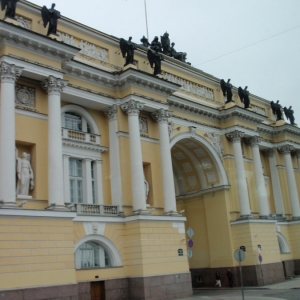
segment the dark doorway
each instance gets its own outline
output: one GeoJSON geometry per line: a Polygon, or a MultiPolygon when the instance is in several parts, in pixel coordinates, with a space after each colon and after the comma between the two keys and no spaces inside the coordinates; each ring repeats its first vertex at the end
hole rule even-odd
{"type": "Polygon", "coordinates": [[[105,294],[104,281],[101,281],[97,282],[91,282],[91,300],[105,300],[105,294]]]}

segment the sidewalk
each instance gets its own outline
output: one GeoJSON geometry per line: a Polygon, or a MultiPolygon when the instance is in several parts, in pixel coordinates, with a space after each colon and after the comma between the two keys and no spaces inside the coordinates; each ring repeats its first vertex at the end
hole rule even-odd
{"type": "MultiPolygon", "coordinates": [[[[244,287],[244,290],[255,289],[260,289],[279,290],[300,289],[300,278],[296,276],[296,278],[286,280],[284,282],[271,285],[268,285],[260,287],[244,287]]],[[[220,295],[213,297],[195,295],[188,298],[177,299],[180,300],[196,300],[194,299],[202,300],[200,299],[207,300],[212,300],[216,299],[221,300],[240,300],[242,296],[234,297],[228,297],[220,295]]],[[[266,300],[266,298],[267,297],[261,297],[245,296],[244,299],[247,300],[266,300]]],[[[208,290],[215,289],[217,288],[198,288],[195,290],[208,290]]],[[[268,297],[267,299],[270,300],[284,300],[281,298],[272,298],[268,297]]],[[[218,290],[224,290],[228,291],[229,289],[227,288],[219,289],[218,287],[218,290]]],[[[230,289],[230,290],[237,289],[241,289],[239,288],[232,288],[234,289],[230,289]]]]}

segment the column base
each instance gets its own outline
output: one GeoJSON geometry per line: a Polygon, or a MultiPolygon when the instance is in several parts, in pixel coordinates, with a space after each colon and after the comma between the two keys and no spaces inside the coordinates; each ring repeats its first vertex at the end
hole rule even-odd
{"type": "Polygon", "coordinates": [[[2,203],[1,201],[0,206],[0,208],[6,208],[15,209],[19,208],[19,207],[16,202],[4,202],[2,203]]]}
{"type": "Polygon", "coordinates": [[[45,208],[45,209],[49,210],[58,211],[68,211],[68,212],[72,211],[71,208],[67,207],[66,205],[62,205],[50,204],[51,205],[45,208]]]}
{"type": "Polygon", "coordinates": [[[179,213],[176,211],[168,211],[170,212],[165,212],[164,215],[169,216],[179,216],[179,213]]]}
{"type": "Polygon", "coordinates": [[[136,215],[149,215],[149,212],[146,210],[136,210],[138,211],[133,211],[133,213],[131,214],[136,215]]]}
{"type": "Polygon", "coordinates": [[[248,220],[253,219],[255,218],[251,215],[241,215],[240,218],[236,219],[239,220],[248,220]]]}

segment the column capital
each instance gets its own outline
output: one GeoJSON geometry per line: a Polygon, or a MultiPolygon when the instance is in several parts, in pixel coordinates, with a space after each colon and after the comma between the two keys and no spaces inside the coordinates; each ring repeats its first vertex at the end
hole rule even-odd
{"type": "Polygon", "coordinates": [[[131,100],[121,105],[121,109],[129,115],[134,115],[138,116],[141,110],[143,109],[144,105],[144,104],[138,101],[131,100]]]}
{"type": "Polygon", "coordinates": [[[227,139],[231,141],[231,142],[240,141],[241,141],[242,137],[243,139],[244,134],[243,132],[236,130],[234,131],[233,131],[229,133],[226,134],[227,139]]]}
{"type": "Polygon", "coordinates": [[[275,148],[272,148],[265,150],[265,152],[268,156],[269,157],[274,157],[275,155],[275,148]]]}
{"type": "Polygon", "coordinates": [[[290,145],[285,145],[277,148],[279,151],[280,152],[284,154],[290,154],[293,149],[294,151],[294,147],[290,145]]]}
{"type": "Polygon", "coordinates": [[[0,68],[1,80],[8,80],[14,82],[19,78],[23,69],[22,67],[16,67],[15,65],[6,63],[7,62],[1,62],[0,68]]]}
{"type": "Polygon", "coordinates": [[[294,156],[297,156],[295,157],[300,158],[300,150],[297,150],[293,152],[294,156]]]}
{"type": "Polygon", "coordinates": [[[60,79],[61,78],[55,78],[55,77],[51,75],[45,80],[41,83],[43,89],[45,89],[47,93],[58,92],[56,93],[61,93],[66,85],[68,84],[68,81],[60,79]]]}
{"type": "Polygon", "coordinates": [[[262,138],[258,136],[252,136],[254,137],[247,138],[246,141],[251,147],[258,145],[259,145],[262,140],[262,138]]]}
{"type": "Polygon", "coordinates": [[[172,112],[168,111],[169,110],[160,109],[158,110],[157,111],[152,113],[151,115],[154,120],[159,123],[162,122],[166,123],[168,122],[168,118],[172,117],[172,112]]]}
{"type": "Polygon", "coordinates": [[[119,107],[115,104],[111,106],[105,111],[105,115],[110,119],[108,120],[116,120],[117,118],[117,107],[119,107]]]}

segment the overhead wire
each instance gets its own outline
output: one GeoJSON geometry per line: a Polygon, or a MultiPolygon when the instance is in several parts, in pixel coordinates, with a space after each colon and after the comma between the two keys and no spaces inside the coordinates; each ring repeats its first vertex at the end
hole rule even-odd
{"type": "Polygon", "coordinates": [[[239,51],[249,47],[265,41],[270,39],[288,32],[296,29],[300,27],[300,25],[297,26],[289,29],[288,29],[284,31],[271,36],[255,42],[237,49],[219,56],[212,59],[208,60],[194,66],[196,67],[207,63],[218,59],[231,54],[239,51]]]}

